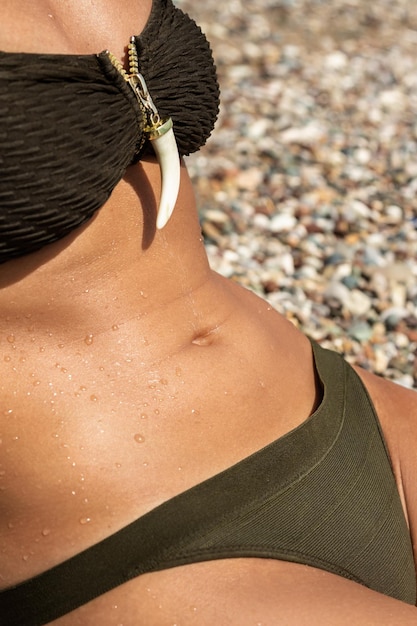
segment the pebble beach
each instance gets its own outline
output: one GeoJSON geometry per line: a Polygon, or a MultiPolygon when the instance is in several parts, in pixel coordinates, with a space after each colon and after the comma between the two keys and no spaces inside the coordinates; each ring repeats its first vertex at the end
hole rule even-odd
{"type": "Polygon", "coordinates": [[[344,355],[347,360],[405,386],[417,388],[417,3],[413,0],[231,0],[227,2],[178,0],[176,4],[196,19],[211,42],[222,92],[220,117],[213,134],[201,152],[186,159],[196,189],[202,228],[212,268],[256,292],[309,336],[344,355]]]}

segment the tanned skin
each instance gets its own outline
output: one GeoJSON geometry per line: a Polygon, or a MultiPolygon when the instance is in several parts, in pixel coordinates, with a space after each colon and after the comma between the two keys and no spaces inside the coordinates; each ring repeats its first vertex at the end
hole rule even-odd
{"type": "MultiPolygon", "coordinates": [[[[321,401],[309,341],[263,300],[209,270],[198,222],[194,196],[186,168],[182,167],[180,195],[172,218],[162,231],[155,231],[155,212],[160,190],[158,165],[151,158],[130,168],[106,204],[86,226],[38,252],[0,265],[0,407],[2,486],[0,538],[0,584],[2,588],[34,576],[103,539],[167,499],[231,466],[305,421],[321,401]]],[[[54,622],[55,626],[150,626],[277,625],[404,626],[417,624],[417,609],[332,574],[306,566],[265,559],[213,560],[140,576],[54,622]]],[[[124,62],[129,35],[141,33],[151,10],[151,0],[2,0],[0,7],[0,50],[90,55],[109,48],[124,62]]],[[[405,513],[416,545],[417,509],[417,394],[358,370],[375,404],[387,440],[405,513]]]]}

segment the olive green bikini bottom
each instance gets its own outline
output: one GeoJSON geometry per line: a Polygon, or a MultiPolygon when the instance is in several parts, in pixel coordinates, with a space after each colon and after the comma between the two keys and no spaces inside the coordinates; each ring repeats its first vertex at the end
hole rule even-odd
{"type": "Polygon", "coordinates": [[[48,623],[133,578],[145,573],[208,560],[242,557],[269,558],[306,564],[329,571],[411,604],[416,603],[416,578],[410,536],[402,508],[387,450],[373,406],[360,379],[351,367],[337,354],[323,349],[313,342],[316,366],[324,391],[322,403],[312,416],[294,430],[233,466],[164,503],[111,536],[61,564],[0,594],[0,623],[4,626],[33,626],[48,623]]]}

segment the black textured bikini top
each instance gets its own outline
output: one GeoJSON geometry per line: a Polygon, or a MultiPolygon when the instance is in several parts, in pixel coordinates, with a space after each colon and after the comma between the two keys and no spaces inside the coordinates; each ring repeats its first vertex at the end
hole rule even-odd
{"type": "Polygon", "coordinates": [[[241,557],[269,558],[306,564],[329,571],[411,604],[416,603],[416,577],[410,536],[383,436],[371,401],[358,375],[340,356],[313,343],[316,367],[324,389],[324,398],[318,410],[304,423],[286,435],[226,470],[171,499],[106,539],[40,575],[0,593],[0,623],[4,626],[41,626],[71,611],[123,583],[144,573],[207,560],[241,557]]]}
{"type": "MultiPolygon", "coordinates": [[[[96,55],[28,54],[0,52],[0,263],[31,252],[63,237],[90,218],[104,204],[130,164],[138,159],[147,146],[143,145],[144,119],[138,101],[128,83],[114,66],[107,51],[96,55]]],[[[219,91],[213,59],[208,42],[195,22],[168,0],[154,0],[150,17],[141,35],[135,38],[140,72],[144,77],[151,96],[161,117],[172,117],[179,154],[185,155],[197,150],[204,144],[212,130],[218,113],[219,91]]]]}

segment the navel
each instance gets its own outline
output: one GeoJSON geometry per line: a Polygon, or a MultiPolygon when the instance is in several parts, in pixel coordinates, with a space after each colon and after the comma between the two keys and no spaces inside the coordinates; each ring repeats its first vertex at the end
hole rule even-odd
{"type": "Polygon", "coordinates": [[[209,329],[205,329],[195,333],[191,342],[193,344],[202,347],[206,347],[211,345],[218,340],[218,326],[209,329]]]}

